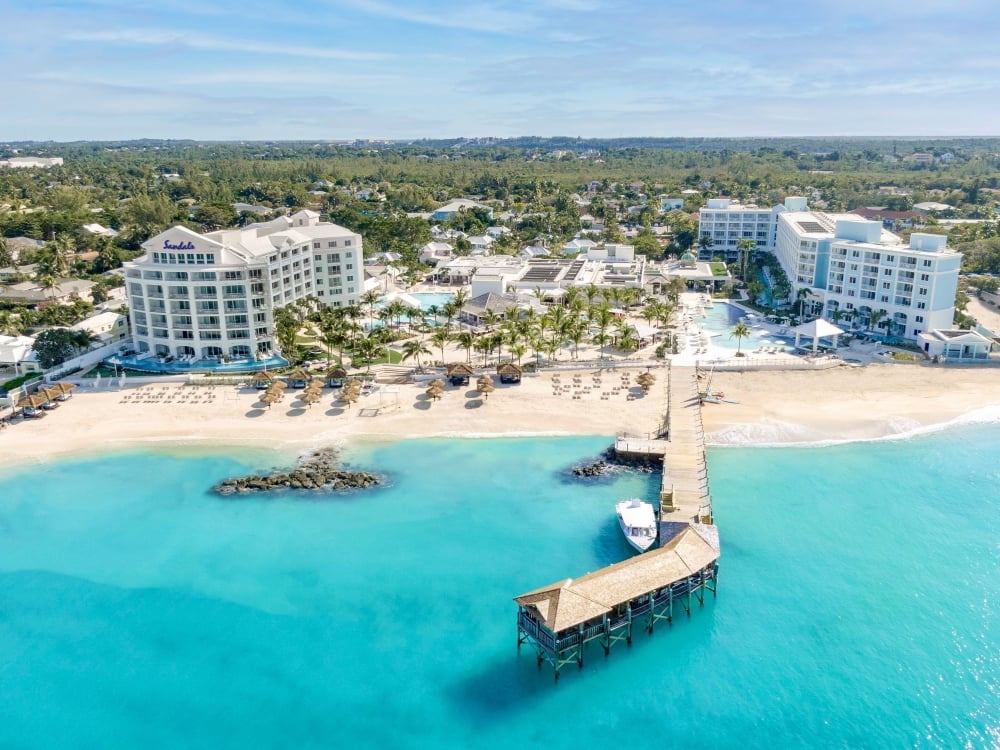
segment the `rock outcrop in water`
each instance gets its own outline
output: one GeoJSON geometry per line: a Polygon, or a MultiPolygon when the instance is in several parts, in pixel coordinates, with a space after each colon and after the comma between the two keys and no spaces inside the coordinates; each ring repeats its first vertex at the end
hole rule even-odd
{"type": "Polygon", "coordinates": [[[612,445],[598,459],[592,462],[572,467],[571,473],[576,476],[582,478],[600,477],[624,471],[632,471],[642,473],[651,473],[662,468],[662,458],[653,456],[629,457],[619,456],[612,445]]]}
{"type": "Polygon", "coordinates": [[[218,493],[226,496],[240,494],[278,490],[331,490],[342,491],[367,488],[381,484],[383,480],[379,475],[373,473],[344,470],[337,467],[335,450],[320,450],[302,459],[297,467],[288,472],[277,472],[266,475],[252,475],[245,477],[224,480],[213,489],[218,493]]]}

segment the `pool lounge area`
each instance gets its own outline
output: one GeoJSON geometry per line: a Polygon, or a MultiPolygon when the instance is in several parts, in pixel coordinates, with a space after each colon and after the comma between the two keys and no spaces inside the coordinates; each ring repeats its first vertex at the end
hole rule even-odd
{"type": "Polygon", "coordinates": [[[146,353],[125,356],[117,355],[105,359],[104,364],[110,367],[116,367],[128,371],[162,374],[181,374],[190,373],[213,374],[232,374],[252,372],[287,367],[290,363],[279,355],[273,354],[261,359],[253,358],[222,360],[218,358],[189,359],[183,358],[170,360],[146,353]]]}

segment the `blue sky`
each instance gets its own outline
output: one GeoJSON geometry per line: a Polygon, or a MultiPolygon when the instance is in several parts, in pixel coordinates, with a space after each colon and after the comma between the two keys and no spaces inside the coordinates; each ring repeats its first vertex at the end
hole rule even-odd
{"type": "Polygon", "coordinates": [[[306,0],[286,4],[254,0],[15,0],[6,9],[0,68],[6,96],[0,111],[0,139],[54,140],[152,138],[237,139],[320,139],[538,135],[543,136],[1000,135],[1000,4],[993,0],[764,0],[670,0],[631,2],[568,0],[434,2],[424,0],[306,0]]]}

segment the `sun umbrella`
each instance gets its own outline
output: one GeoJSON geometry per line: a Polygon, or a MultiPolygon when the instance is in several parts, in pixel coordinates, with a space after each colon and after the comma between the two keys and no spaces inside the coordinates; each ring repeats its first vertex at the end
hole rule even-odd
{"type": "Polygon", "coordinates": [[[479,393],[483,394],[484,400],[488,400],[488,395],[494,391],[495,387],[492,380],[489,376],[483,376],[478,379],[476,388],[479,393]]]}
{"type": "Polygon", "coordinates": [[[443,389],[438,386],[430,386],[425,392],[428,397],[434,400],[437,400],[441,398],[443,394],[443,389]]]}
{"type": "Polygon", "coordinates": [[[445,384],[444,380],[440,378],[437,378],[429,381],[428,385],[431,387],[444,388],[445,384]]]}
{"type": "Polygon", "coordinates": [[[311,406],[319,401],[321,397],[319,393],[311,390],[307,390],[302,393],[300,397],[301,401],[307,404],[311,409],[311,406]]]}

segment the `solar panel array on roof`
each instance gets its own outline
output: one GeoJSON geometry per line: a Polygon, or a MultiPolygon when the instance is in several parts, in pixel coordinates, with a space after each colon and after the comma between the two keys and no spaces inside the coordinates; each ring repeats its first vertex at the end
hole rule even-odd
{"type": "Polygon", "coordinates": [[[561,266],[540,266],[531,265],[521,281],[542,283],[555,281],[563,270],[561,266]]]}
{"type": "Polygon", "coordinates": [[[811,233],[822,233],[826,231],[820,223],[813,221],[801,221],[796,223],[804,232],[811,233]]]}
{"type": "Polygon", "coordinates": [[[582,260],[577,260],[571,264],[567,273],[567,279],[571,280],[575,280],[586,264],[586,261],[582,260]]]}

